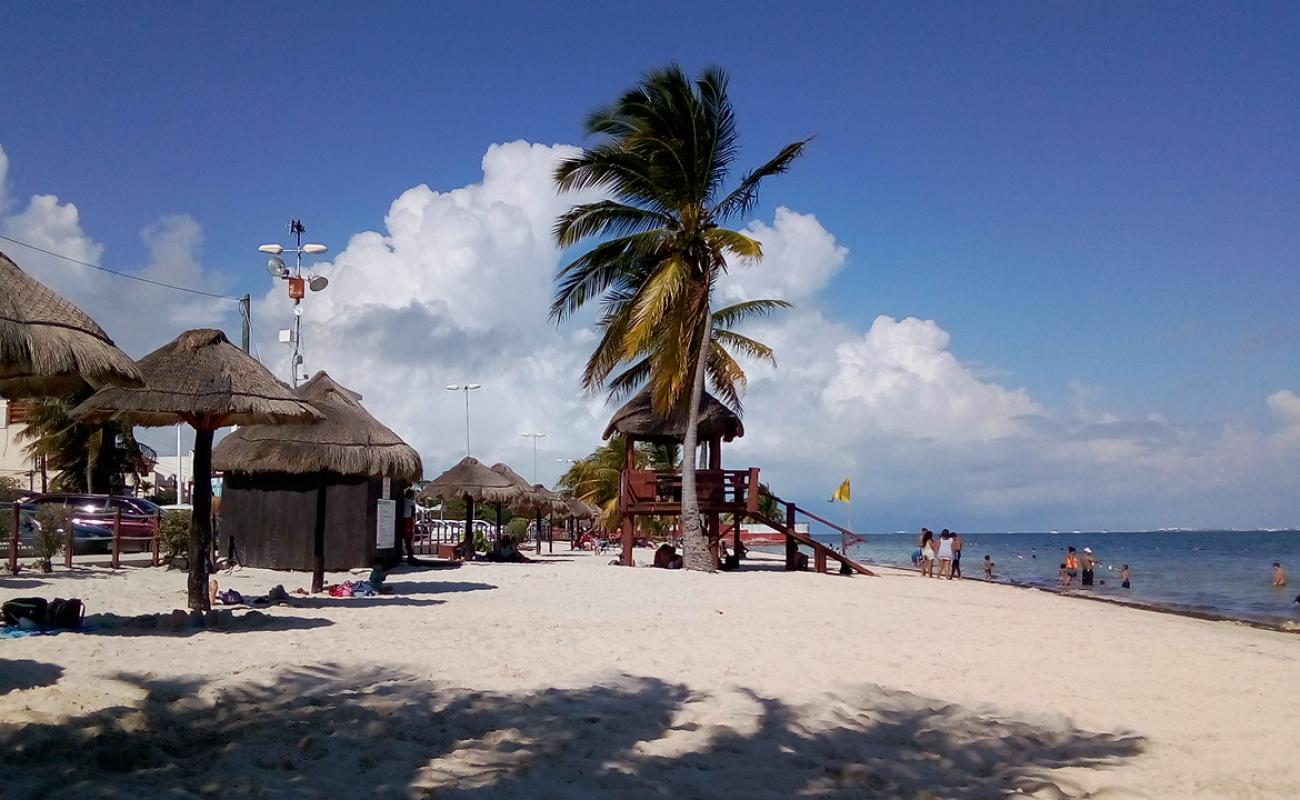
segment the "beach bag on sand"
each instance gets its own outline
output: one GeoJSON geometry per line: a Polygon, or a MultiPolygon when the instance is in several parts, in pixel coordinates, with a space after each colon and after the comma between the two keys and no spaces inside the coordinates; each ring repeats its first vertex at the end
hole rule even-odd
{"type": "Polygon", "coordinates": [[[5,625],[18,625],[21,619],[28,619],[38,627],[42,629],[47,628],[48,614],[48,602],[43,598],[17,598],[4,602],[0,610],[5,625]]]}
{"type": "Polygon", "coordinates": [[[84,606],[81,600],[57,598],[49,603],[47,611],[47,627],[51,628],[75,630],[81,628],[84,615],[84,606]]]}

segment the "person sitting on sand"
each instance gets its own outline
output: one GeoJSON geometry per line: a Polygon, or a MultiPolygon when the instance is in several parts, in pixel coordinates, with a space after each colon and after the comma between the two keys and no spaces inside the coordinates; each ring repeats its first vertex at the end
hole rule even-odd
{"type": "Polygon", "coordinates": [[[984,573],[986,581],[993,581],[993,569],[995,565],[991,560],[991,556],[986,554],[984,558],[984,573]]]}
{"type": "Polygon", "coordinates": [[[936,556],[939,562],[939,568],[938,577],[943,578],[952,579],[953,549],[953,542],[951,533],[945,528],[941,533],[936,556]]]}
{"type": "Polygon", "coordinates": [[[681,569],[684,565],[684,561],[683,557],[677,554],[676,549],[673,545],[665,543],[661,545],[656,551],[653,566],[657,568],[670,569],[681,569]]]}
{"type": "Polygon", "coordinates": [[[1279,561],[1272,564],[1273,576],[1272,587],[1284,587],[1287,585],[1286,580],[1286,573],[1279,561]]]}
{"type": "Polygon", "coordinates": [[[1128,564],[1123,564],[1121,568],[1119,576],[1121,581],[1121,587],[1125,589],[1131,588],[1130,584],[1131,572],[1128,564]]]}

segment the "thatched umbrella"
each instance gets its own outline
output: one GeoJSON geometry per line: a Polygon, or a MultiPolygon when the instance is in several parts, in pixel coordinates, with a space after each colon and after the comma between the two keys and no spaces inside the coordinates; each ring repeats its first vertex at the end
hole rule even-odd
{"type": "Polygon", "coordinates": [[[219,428],[231,425],[278,424],[320,420],[321,414],[297,397],[291,389],[278,381],[263,365],[231,344],[221,330],[199,329],[183,332],[178,338],[141,359],[137,365],[145,380],[141,388],[110,387],[99,390],[72,411],[72,417],[96,422],[115,417],[145,427],[168,426],[183,422],[195,428],[193,504],[189,572],[189,606],[201,610],[208,610],[208,567],[211,554],[211,461],[213,434],[219,428]]]}
{"type": "Polygon", "coordinates": [[[572,497],[566,497],[565,501],[568,511],[570,543],[572,544],[578,521],[592,519],[594,515],[591,507],[582,501],[572,497]]]}
{"type": "Polygon", "coordinates": [[[359,395],[337,383],[323,370],[297,389],[297,396],[324,415],[321,421],[278,425],[254,425],[242,427],[225,438],[213,451],[213,468],[224,472],[310,474],[319,476],[314,537],[312,592],[323,591],[327,474],[384,476],[409,483],[423,476],[420,455],[392,431],[377,420],[361,405],[359,395]]]}
{"type": "MultiPolygon", "coordinates": [[[[603,440],[617,434],[639,441],[666,443],[680,443],[685,439],[687,416],[684,406],[666,415],[656,413],[653,408],[650,389],[647,385],[613,415],[603,434],[603,440]]],[[[701,399],[698,428],[698,441],[703,442],[719,439],[729,442],[744,435],[743,423],[737,414],[706,392],[701,399]]]]}
{"type": "Polygon", "coordinates": [[[0,396],[9,399],[68,395],[87,383],[96,388],[105,385],[140,386],[144,380],[134,362],[116,346],[100,326],[74,305],[28,275],[0,251],[0,396]]]}
{"type": "MultiPolygon", "coordinates": [[[[552,518],[552,525],[554,516],[567,514],[569,510],[568,506],[564,499],[548,489],[541,483],[532,485],[532,491],[542,500],[536,505],[537,541],[537,551],[540,555],[542,540],[542,516],[544,512],[548,518],[552,518]]],[[[548,538],[553,551],[553,540],[548,532],[548,538]]]]}
{"type": "MultiPolygon", "coordinates": [[[[509,466],[503,463],[496,463],[491,469],[509,479],[518,488],[518,493],[515,499],[510,504],[512,512],[532,513],[539,504],[543,504],[545,500],[534,492],[532,486],[521,476],[509,466]]],[[[498,525],[497,536],[500,537],[500,505],[498,505],[498,525]]]]}
{"type": "Polygon", "coordinates": [[[468,456],[421,489],[418,496],[448,500],[454,497],[465,498],[467,509],[464,554],[467,561],[474,554],[473,533],[474,508],[476,502],[512,504],[519,495],[519,488],[509,479],[484,465],[475,458],[468,456]]]}

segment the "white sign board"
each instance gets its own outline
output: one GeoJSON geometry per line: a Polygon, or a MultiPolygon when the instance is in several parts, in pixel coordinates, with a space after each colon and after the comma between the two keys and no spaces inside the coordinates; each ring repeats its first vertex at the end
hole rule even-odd
{"type": "Polygon", "coordinates": [[[392,549],[395,545],[396,511],[396,501],[385,499],[377,500],[376,549],[392,549]]]}

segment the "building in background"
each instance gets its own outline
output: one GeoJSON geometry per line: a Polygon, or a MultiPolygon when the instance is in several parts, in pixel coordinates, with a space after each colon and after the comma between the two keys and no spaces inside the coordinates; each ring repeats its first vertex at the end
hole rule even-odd
{"type": "Polygon", "coordinates": [[[29,406],[20,401],[3,401],[4,405],[0,420],[3,424],[3,431],[0,431],[0,478],[14,478],[20,487],[32,490],[41,490],[41,477],[39,467],[24,451],[24,443],[18,436],[25,429],[29,406]]]}

